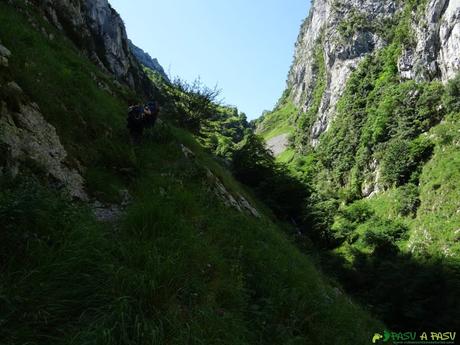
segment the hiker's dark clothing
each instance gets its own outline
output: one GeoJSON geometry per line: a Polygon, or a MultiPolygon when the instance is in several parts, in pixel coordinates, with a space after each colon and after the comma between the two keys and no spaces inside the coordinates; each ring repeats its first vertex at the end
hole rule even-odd
{"type": "Polygon", "coordinates": [[[135,144],[139,143],[142,137],[144,126],[144,111],[142,106],[133,106],[129,108],[128,112],[127,127],[130,133],[132,140],[135,144]]]}
{"type": "Polygon", "coordinates": [[[133,143],[137,144],[141,141],[143,133],[144,128],[151,128],[155,125],[158,115],[159,111],[159,107],[157,102],[150,102],[144,106],[137,105],[135,106],[131,106],[128,110],[128,121],[127,126],[129,130],[133,143]]]}
{"type": "Polygon", "coordinates": [[[146,106],[150,112],[150,114],[146,114],[144,118],[144,126],[145,128],[149,128],[154,127],[155,124],[157,119],[159,110],[157,104],[154,102],[149,102],[146,106]]]}

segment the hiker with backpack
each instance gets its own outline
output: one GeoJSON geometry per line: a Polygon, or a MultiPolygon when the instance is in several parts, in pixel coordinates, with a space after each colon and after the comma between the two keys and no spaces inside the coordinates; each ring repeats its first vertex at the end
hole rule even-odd
{"type": "Polygon", "coordinates": [[[159,114],[160,108],[158,101],[152,101],[142,106],[140,105],[129,106],[128,111],[127,127],[130,133],[131,138],[134,144],[139,144],[141,141],[144,129],[154,127],[159,114]]]}

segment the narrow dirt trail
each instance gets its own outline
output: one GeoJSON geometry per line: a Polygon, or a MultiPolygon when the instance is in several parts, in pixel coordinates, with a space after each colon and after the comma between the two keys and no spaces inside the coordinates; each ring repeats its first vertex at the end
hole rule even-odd
{"type": "Polygon", "coordinates": [[[289,142],[288,137],[289,139],[289,134],[285,133],[272,138],[268,140],[267,140],[266,144],[268,149],[272,151],[275,157],[281,154],[287,149],[289,142]]]}

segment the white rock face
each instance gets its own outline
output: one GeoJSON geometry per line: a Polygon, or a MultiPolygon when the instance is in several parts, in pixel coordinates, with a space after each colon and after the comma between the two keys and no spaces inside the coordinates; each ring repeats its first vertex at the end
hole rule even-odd
{"type": "Polygon", "coordinates": [[[134,87],[134,76],[130,74],[129,68],[135,64],[128,47],[128,40],[125,28],[122,20],[118,14],[110,6],[107,0],[86,0],[85,12],[87,24],[93,36],[100,40],[104,47],[104,54],[101,58],[105,65],[108,65],[109,69],[117,76],[121,76],[125,77],[130,85],[134,87]]]}
{"type": "Polygon", "coordinates": [[[456,73],[460,70],[460,0],[451,0],[448,5],[441,22],[440,33],[440,51],[438,61],[443,81],[446,81],[454,77],[456,73]]]}
{"type": "MultiPolygon", "coordinates": [[[[343,93],[347,81],[351,73],[366,56],[387,45],[379,30],[371,29],[394,18],[403,8],[405,2],[393,0],[314,0],[309,16],[302,26],[296,45],[294,61],[288,76],[288,85],[291,97],[295,105],[304,112],[311,108],[313,100],[313,92],[321,76],[315,56],[318,45],[324,62],[326,87],[315,119],[309,134],[310,144],[317,146],[320,135],[328,129],[335,115],[337,103],[343,93]],[[352,27],[349,33],[347,27],[352,27]]],[[[420,80],[431,80],[435,78],[446,81],[455,76],[460,69],[460,0],[430,0],[420,20],[414,12],[412,26],[417,45],[405,48],[399,60],[399,70],[402,78],[420,80]]]]}
{"type": "Polygon", "coordinates": [[[414,79],[418,81],[427,80],[440,79],[445,82],[455,76],[460,69],[460,0],[430,0],[422,18],[413,22],[412,26],[416,39],[416,44],[415,48],[407,47],[399,61],[399,68],[401,76],[406,79],[414,79]]]}
{"type": "Polygon", "coordinates": [[[47,19],[58,28],[64,31],[71,40],[97,64],[102,68],[114,75],[117,79],[126,83],[131,87],[141,91],[148,95],[152,94],[152,87],[137,61],[131,53],[124,24],[118,13],[112,8],[107,0],[40,0],[37,5],[45,12],[47,19]]]}
{"type": "Polygon", "coordinates": [[[346,82],[351,73],[366,55],[384,46],[385,42],[380,36],[366,27],[357,30],[349,37],[345,37],[340,27],[341,23],[347,20],[351,22],[356,18],[360,18],[365,22],[373,23],[391,18],[399,9],[395,1],[387,0],[316,0],[313,4],[308,18],[302,27],[296,45],[295,59],[288,77],[288,84],[291,88],[291,96],[295,104],[303,111],[307,111],[311,107],[313,92],[319,78],[318,64],[315,60],[315,51],[319,44],[326,71],[326,88],[322,98],[318,113],[310,134],[310,143],[315,146],[321,133],[327,130],[334,116],[337,102],[343,93],[346,82]]]}
{"type": "Polygon", "coordinates": [[[141,64],[157,72],[168,82],[170,82],[169,78],[164,70],[164,69],[160,64],[156,58],[152,58],[149,54],[138,47],[130,40],[129,41],[129,46],[132,53],[141,64]]]}

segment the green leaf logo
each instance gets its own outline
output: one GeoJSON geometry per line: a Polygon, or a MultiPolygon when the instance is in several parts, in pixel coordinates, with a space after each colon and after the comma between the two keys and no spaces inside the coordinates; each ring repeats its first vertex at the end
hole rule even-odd
{"type": "Polygon", "coordinates": [[[372,343],[376,344],[374,343],[376,343],[384,337],[381,334],[377,333],[375,333],[372,339],[372,343]]]}

